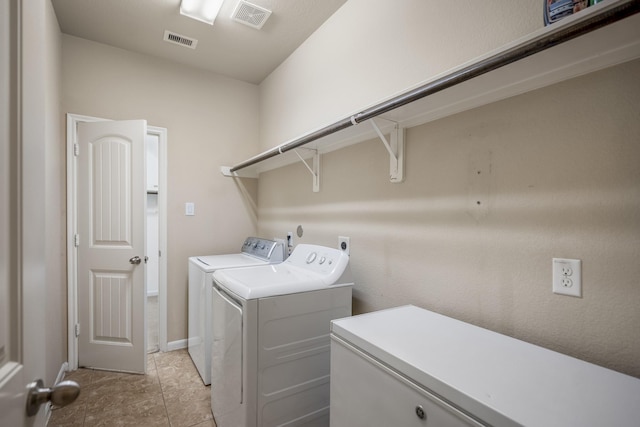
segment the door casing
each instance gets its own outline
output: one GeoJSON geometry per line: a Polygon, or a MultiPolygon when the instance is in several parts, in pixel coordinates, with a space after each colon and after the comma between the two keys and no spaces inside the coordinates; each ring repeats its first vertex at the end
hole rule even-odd
{"type": "MultiPolygon", "coordinates": [[[[82,122],[109,121],[105,119],[90,116],[68,113],[67,118],[67,238],[68,316],[68,357],[69,369],[74,370],[78,368],[78,339],[76,335],[76,326],[78,322],[77,275],[77,249],[74,244],[74,236],[77,232],[77,168],[74,158],[74,145],[77,140],[77,123],[82,122]]],[[[160,351],[167,351],[167,208],[167,149],[168,133],[166,128],[147,126],[147,134],[156,135],[159,139],[159,162],[158,166],[159,176],[158,200],[159,216],[159,247],[161,254],[159,258],[159,293],[158,297],[159,327],[158,335],[160,351]]]]}

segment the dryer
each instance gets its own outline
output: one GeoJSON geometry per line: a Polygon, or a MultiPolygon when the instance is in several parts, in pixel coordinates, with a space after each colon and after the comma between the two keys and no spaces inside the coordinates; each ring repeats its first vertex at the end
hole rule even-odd
{"type": "Polygon", "coordinates": [[[320,246],[299,244],[282,264],[216,271],[213,275],[213,332],[211,406],[218,427],[247,427],[287,425],[327,426],[329,422],[330,320],[351,316],[352,281],[348,254],[339,250],[320,246]]]}
{"type": "Polygon", "coordinates": [[[189,302],[188,327],[188,351],[205,385],[209,385],[211,381],[211,326],[212,276],[213,272],[219,269],[244,267],[269,264],[282,262],[285,258],[285,249],[284,242],[264,239],[249,236],[244,242],[240,253],[193,257],[189,258],[188,298],[189,302]]]}

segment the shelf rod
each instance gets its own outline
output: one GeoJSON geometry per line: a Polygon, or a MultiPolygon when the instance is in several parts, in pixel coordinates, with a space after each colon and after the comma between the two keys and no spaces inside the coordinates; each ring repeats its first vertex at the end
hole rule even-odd
{"type": "Polygon", "coordinates": [[[566,26],[558,26],[556,30],[523,44],[504,51],[399,95],[344,119],[289,142],[280,145],[255,156],[230,168],[231,173],[247,167],[355,125],[413,102],[515,62],[623,19],[640,12],[640,0],[630,0],[623,3],[602,11],[602,12],[566,26]]]}

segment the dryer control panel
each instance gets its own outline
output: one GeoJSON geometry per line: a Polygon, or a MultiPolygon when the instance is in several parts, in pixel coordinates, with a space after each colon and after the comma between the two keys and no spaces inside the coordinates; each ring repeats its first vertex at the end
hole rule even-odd
{"type": "Polygon", "coordinates": [[[348,268],[349,257],[343,251],[323,246],[304,244],[298,244],[285,263],[313,272],[322,276],[321,278],[326,285],[331,285],[337,282],[338,280],[348,268]]]}

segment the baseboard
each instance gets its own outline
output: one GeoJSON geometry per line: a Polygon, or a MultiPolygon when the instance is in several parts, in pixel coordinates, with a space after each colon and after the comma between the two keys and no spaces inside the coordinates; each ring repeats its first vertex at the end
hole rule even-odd
{"type": "Polygon", "coordinates": [[[187,348],[188,346],[188,341],[187,339],[183,339],[181,340],[173,341],[167,343],[167,351],[172,351],[187,348]]]}
{"type": "MultiPolygon", "coordinates": [[[[69,368],[69,366],[68,362],[63,362],[56,378],[54,385],[56,385],[62,381],[64,379],[65,375],[69,368]]],[[[51,409],[52,405],[49,401],[46,405],[45,410],[45,417],[46,423],[47,425],[49,421],[51,416],[52,411],[51,409]]]]}
{"type": "Polygon", "coordinates": [[[69,366],[68,362],[63,362],[60,369],[54,384],[57,384],[63,380],[65,376],[67,371],[69,370],[69,366]]]}

